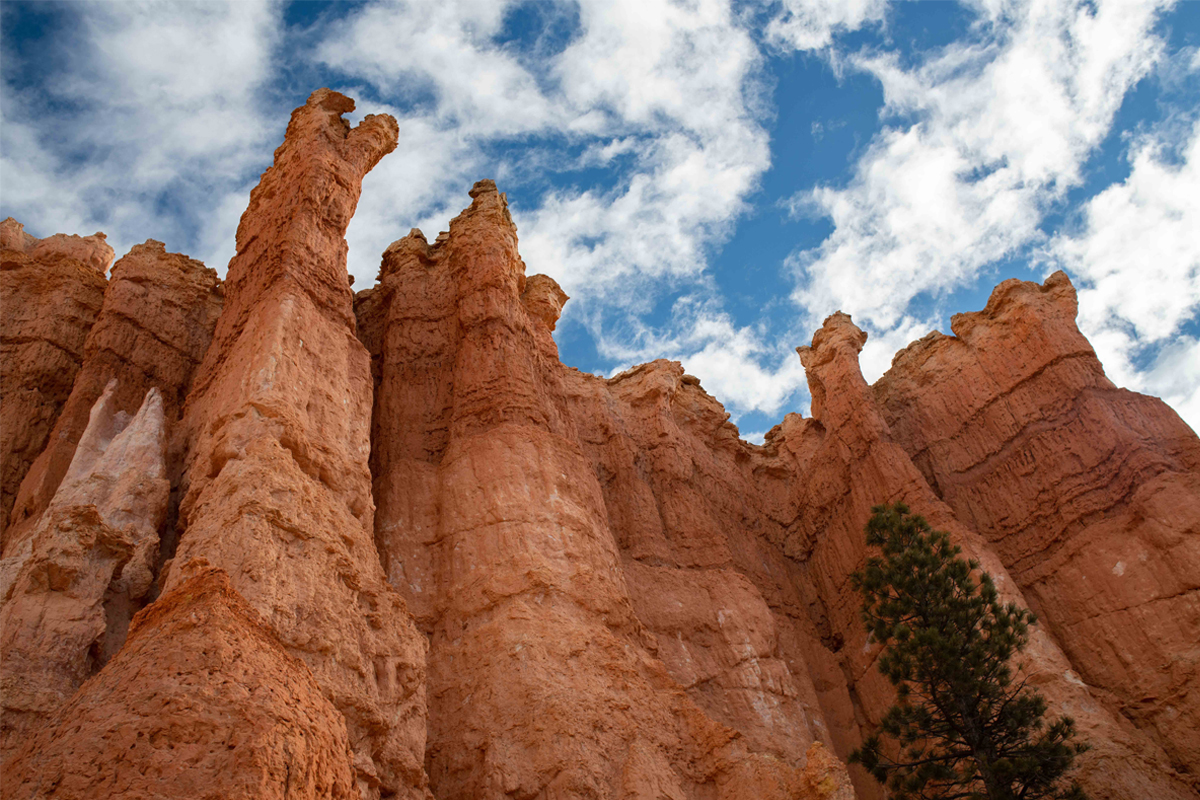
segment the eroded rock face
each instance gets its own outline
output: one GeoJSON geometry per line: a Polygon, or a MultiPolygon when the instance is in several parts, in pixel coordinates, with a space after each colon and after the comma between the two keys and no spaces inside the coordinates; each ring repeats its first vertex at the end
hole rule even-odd
{"type": "Polygon", "coordinates": [[[1059,271],[1041,285],[1011,279],[997,287],[983,311],[953,317],[954,336],[933,334],[901,351],[873,389],[892,433],[959,520],[983,535],[1086,683],[1110,693],[1117,709],[1155,737],[1178,768],[1200,776],[1200,574],[1200,441],[1174,411],[1157,399],[1113,387],[1090,346],[1075,326],[1076,296],[1067,276],[1059,271]]]}
{"type": "MultiPolygon", "coordinates": [[[[215,271],[179,253],[167,253],[163,243],[151,240],[134,247],[114,265],[99,314],[84,344],[82,365],[69,396],[49,436],[48,444],[31,466],[15,499],[7,548],[33,526],[62,481],[88,421],[89,412],[111,379],[119,381],[110,401],[120,413],[134,414],[149,388],[159,390],[169,443],[195,370],[209,345],[222,301],[220,282],[215,271]]],[[[179,442],[168,455],[168,479],[177,487],[182,462],[179,442]]]]}
{"type": "MultiPolygon", "coordinates": [[[[810,422],[812,445],[800,467],[802,523],[784,534],[783,547],[795,557],[805,552],[806,585],[811,586],[841,671],[868,726],[876,725],[892,701],[892,692],[874,666],[879,650],[869,644],[858,614],[861,599],[850,587],[847,578],[867,557],[862,530],[874,503],[902,501],[943,530],[992,576],[1003,598],[1027,606],[1027,601],[994,549],[977,531],[963,524],[935,494],[902,447],[894,441],[872,390],[863,379],[856,358],[867,337],[842,313],[829,317],[809,347],[798,348],[812,388],[814,419],[810,422]]],[[[1114,709],[1103,692],[1087,687],[1047,627],[1035,626],[1021,662],[1031,684],[1045,695],[1053,711],[1075,717],[1081,736],[1095,748],[1080,758],[1079,778],[1090,797],[1187,797],[1195,794],[1186,775],[1176,774],[1162,748],[1114,709]]]]}
{"type": "Polygon", "coordinates": [[[159,542],[159,528],[165,516],[170,487],[166,478],[163,403],[157,389],[151,389],[133,419],[117,409],[115,378],[95,405],[67,475],[32,535],[16,545],[0,562],[0,636],[3,721],[0,725],[0,758],[4,758],[68,700],[84,681],[100,670],[123,645],[130,620],[152,587],[159,542]]]}
{"type": "Polygon", "coordinates": [[[354,108],[352,100],[323,88],[293,113],[284,142],[254,191],[237,233],[238,252],[228,267],[223,312],[186,404],[184,426],[188,434],[186,492],[180,508],[181,539],[163,584],[169,590],[182,584],[196,568],[212,565],[227,571],[231,586],[255,608],[287,651],[302,659],[346,722],[358,785],[364,796],[425,797],[425,640],[413,625],[400,596],[386,583],[373,540],[373,507],[368,459],[372,386],[368,354],[356,338],[351,296],[347,281],[345,231],[358,200],[362,177],[396,145],[397,125],[391,117],[369,115],[353,130],[340,116],[354,108]]]}
{"type": "MultiPolygon", "coordinates": [[[[699,716],[724,731],[739,752],[801,769],[820,742],[844,758],[893,701],[892,689],[874,667],[878,652],[868,645],[848,577],[867,557],[862,528],[875,504],[903,500],[945,529],[991,573],[1010,600],[1030,602],[991,542],[941,498],[891,428],[887,407],[862,377],[857,359],[866,337],[845,314],[834,314],[802,353],[813,396],[813,420],[790,413],[759,448],[741,441],[723,409],[677,363],[656,361],[606,381],[562,367],[551,335],[566,297],[548,277],[525,275],[503,196],[487,181],[472,190],[473,204],[432,245],[416,230],[384,254],[379,285],[357,297],[360,334],[374,356],[375,398],[372,463],[377,504],[376,540],[390,577],[432,637],[429,769],[435,791],[448,798],[547,791],[555,780],[595,796],[619,796],[625,785],[581,775],[640,775],[634,782],[681,798],[762,785],[670,755],[709,734],[662,734],[676,724],[643,711],[660,707],[660,683],[647,690],[630,676],[623,691],[638,712],[614,713],[616,689],[595,675],[629,674],[611,641],[665,672],[699,716]],[[615,730],[638,747],[615,748],[595,731],[615,730]],[[583,751],[556,751],[546,741],[587,741],[583,751]],[[570,717],[559,705],[574,685],[570,717]],[[608,722],[587,728],[592,714],[608,722]]],[[[1188,768],[1125,716],[1107,691],[1084,680],[1050,625],[1040,627],[1025,656],[1025,668],[1058,712],[1071,714],[1094,749],[1082,761],[1081,776],[1094,797],[1193,795],[1188,768]]],[[[1067,318],[1046,317],[1065,342],[1081,342],[1071,310],[1067,318]]],[[[878,786],[860,770],[853,774],[859,797],[880,797],[878,786]]],[[[1176,451],[1195,438],[1160,432],[1176,451]]],[[[1178,641],[1167,646],[1186,662],[1188,649],[1178,641]]]]}
{"type": "Polygon", "coordinates": [[[135,617],[126,645],[102,673],[90,681],[4,764],[2,794],[11,800],[42,798],[157,800],[202,798],[359,799],[345,723],[302,661],[288,654],[258,614],[232,588],[223,571],[201,568],[135,617]]]}
{"type": "Polygon", "coordinates": [[[26,233],[21,224],[9,217],[0,224],[0,294],[3,298],[3,312],[0,316],[0,435],[0,545],[7,541],[7,522],[18,489],[34,459],[42,452],[83,361],[84,343],[100,309],[106,285],[105,273],[115,256],[102,233],[86,237],[57,234],[40,240],[26,233]]]}
{"type": "Polygon", "coordinates": [[[1057,712],[1071,714],[1091,747],[1078,774],[1093,799],[1196,797],[1196,670],[1200,441],[1159,401],[1113,388],[1074,323],[1075,294],[1066,278],[1001,284],[984,311],[954,318],[954,338],[933,334],[899,353],[890,372],[872,388],[857,367],[865,336],[845,314],[833,314],[800,352],[813,396],[812,419],[789,413],[759,447],[742,441],[721,405],[675,362],[655,361],[606,380],[562,365],[553,336],[567,296],[549,276],[526,276],[506,198],[487,180],[471,189],[472,204],[432,244],[415,230],[385,251],[378,285],[352,299],[345,276],[345,232],[366,173],[397,144],[394,119],[369,116],[353,130],[341,117],[353,101],[322,89],[297,111],[243,218],[223,295],[211,271],[151,240],[118,262],[94,327],[110,256],[102,237],[33,239],[12,219],[0,224],[4,286],[4,493],[27,470],[1,559],[4,797],[310,797],[571,798],[706,800],[883,798],[877,784],[841,763],[893,701],[848,578],[867,556],[862,528],[875,504],[902,500],[949,534],[994,577],[1003,595],[1042,616],[1021,666],[1057,712]],[[177,553],[156,573],[164,526],[181,533],[177,553]]]}
{"type": "MultiPolygon", "coordinates": [[[[778,637],[770,611],[752,584],[733,570],[680,571],[627,560],[609,524],[612,516],[595,460],[608,454],[593,447],[590,428],[612,419],[614,401],[605,381],[563,367],[550,334],[566,296],[547,276],[525,277],[507,204],[491,181],[474,186],[471,205],[432,246],[417,230],[385,252],[379,286],[358,296],[362,333],[374,355],[380,384],[375,405],[372,463],[377,503],[376,538],[393,582],[404,591],[430,637],[428,769],[435,794],[443,798],[526,796],[619,797],[805,797],[803,768],[812,737],[786,665],[777,657],[778,637]],[[698,663],[689,665],[684,633],[693,641],[698,663]],[[761,714],[776,714],[779,727],[769,732],[761,714]]],[[[836,760],[825,773],[846,779],[836,760]]]]}

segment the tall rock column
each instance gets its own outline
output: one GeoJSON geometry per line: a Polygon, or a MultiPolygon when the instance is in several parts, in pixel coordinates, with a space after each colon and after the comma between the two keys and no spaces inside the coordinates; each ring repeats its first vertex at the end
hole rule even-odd
{"type": "Polygon", "coordinates": [[[386,584],[373,539],[373,505],[368,467],[372,385],[368,353],[357,339],[347,274],[345,232],[360,195],[362,177],[397,144],[397,124],[392,117],[369,115],[354,129],[340,116],[354,108],[352,99],[323,88],[293,113],[284,141],[252,195],[237,232],[237,252],[228,269],[225,304],[210,348],[197,373],[184,415],[190,441],[180,515],[183,532],[165,583],[167,592],[208,564],[227,571],[232,588],[250,602],[288,651],[303,660],[335,707],[345,716],[359,788],[365,797],[425,798],[425,640],[414,626],[402,599],[386,584]]]}
{"type": "Polygon", "coordinates": [[[0,358],[0,488],[0,545],[7,544],[7,522],[17,491],[33,460],[42,452],[61,409],[68,398],[83,359],[84,343],[100,309],[107,281],[105,275],[115,256],[102,233],[85,237],[57,234],[40,240],[24,232],[23,226],[11,217],[0,223],[0,358]]]}
{"type": "Polygon", "coordinates": [[[1114,388],[1075,322],[1078,299],[1067,275],[1058,271],[1041,284],[1009,279],[996,288],[982,312],[954,315],[952,337],[934,333],[903,350],[873,389],[895,436],[958,518],[985,536],[1085,681],[1108,692],[1110,705],[1153,734],[1178,767],[1200,784],[1200,521],[1200,439],[1162,400],[1114,388]]]}
{"type": "MultiPolygon", "coordinates": [[[[795,553],[808,553],[805,562],[815,595],[813,607],[822,609],[820,624],[835,647],[838,664],[853,691],[864,726],[875,726],[892,700],[892,690],[875,667],[879,649],[870,645],[859,615],[860,599],[850,586],[848,574],[861,567],[867,555],[863,527],[874,504],[901,500],[943,530],[993,577],[1003,599],[1026,605],[1023,595],[997,554],[977,532],[962,524],[936,495],[903,449],[896,442],[858,366],[858,356],[867,336],[840,312],[826,319],[810,347],[798,348],[809,381],[815,425],[821,426],[823,436],[807,464],[812,479],[799,484],[804,523],[784,543],[795,553]]],[[[1080,759],[1079,780],[1092,798],[1156,797],[1180,799],[1194,797],[1194,790],[1172,769],[1165,753],[1153,740],[1122,717],[1112,714],[1079,677],[1044,625],[1032,627],[1030,643],[1021,658],[1031,684],[1044,693],[1054,713],[1066,713],[1076,720],[1082,738],[1094,747],[1080,759]]]]}

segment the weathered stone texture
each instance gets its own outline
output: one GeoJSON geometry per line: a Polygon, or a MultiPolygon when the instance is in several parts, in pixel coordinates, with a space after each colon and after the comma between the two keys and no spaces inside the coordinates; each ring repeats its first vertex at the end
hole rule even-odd
{"type": "Polygon", "coordinates": [[[0,729],[0,758],[6,758],[33,730],[66,702],[86,679],[100,670],[123,645],[131,617],[152,588],[159,541],[159,529],[166,511],[170,486],[165,476],[165,442],[162,398],[155,389],[149,390],[139,411],[132,419],[116,410],[114,379],[96,404],[67,475],[32,535],[16,545],[0,562],[0,649],[4,653],[0,668],[3,720],[0,729]]]}
{"type": "Polygon", "coordinates": [[[232,588],[221,570],[201,569],[135,616],[124,649],[5,763],[0,785],[7,800],[54,798],[64,800],[212,800],[272,798],[291,800],[358,800],[345,721],[324,694],[303,662],[287,653],[258,614],[232,588]]]}
{"type": "Polygon", "coordinates": [[[873,390],[895,437],[962,523],[982,533],[1085,682],[1110,694],[1113,705],[1156,739],[1178,767],[1200,778],[1200,518],[1200,440],[1163,401],[1113,387],[1075,322],[1076,296],[1067,276],[1059,271],[1041,285],[1013,280],[998,285],[984,310],[952,318],[953,337],[934,333],[900,352],[873,390]]]}
{"type": "Polygon", "coordinates": [[[365,796],[425,797],[425,641],[412,622],[401,597],[386,583],[373,540],[373,505],[368,460],[372,386],[368,353],[357,339],[347,276],[345,231],[358,200],[363,176],[396,145],[397,125],[392,117],[369,115],[353,130],[340,116],[355,107],[347,97],[322,88],[293,113],[284,142],[253,193],[237,233],[237,253],[228,267],[224,305],[211,346],[196,374],[182,423],[188,435],[184,497],[179,508],[182,536],[163,583],[168,590],[181,584],[196,568],[212,565],[227,571],[231,586],[258,611],[287,651],[303,660],[346,721],[359,789],[365,796]]]}
{"type": "Polygon", "coordinates": [[[0,394],[4,400],[0,406],[0,547],[7,541],[7,524],[17,491],[33,460],[42,452],[61,409],[66,402],[83,359],[85,340],[101,307],[106,285],[105,273],[115,256],[102,233],[85,237],[57,234],[40,240],[25,232],[22,225],[10,217],[0,223],[0,394]]]}
{"type": "MultiPolygon", "coordinates": [[[[772,614],[753,584],[730,568],[722,539],[702,547],[725,555],[656,567],[627,557],[611,526],[613,512],[596,460],[618,460],[632,449],[626,437],[611,443],[595,426],[612,425],[614,399],[605,381],[562,366],[551,335],[566,295],[545,275],[526,279],[505,197],[488,180],[473,187],[471,204],[431,246],[417,230],[387,249],[377,288],[359,295],[360,330],[375,358],[378,379],[373,434],[377,542],[395,582],[431,636],[429,769],[432,787],[439,798],[524,796],[623,797],[805,797],[802,771],[812,736],[799,695],[813,695],[805,674],[797,686],[782,659],[772,614]]],[[[844,770],[834,760],[821,773],[830,786],[847,785],[844,770]]]]}
{"type": "MultiPolygon", "coordinates": [[[[111,379],[119,381],[111,401],[119,413],[134,414],[149,388],[156,388],[160,394],[169,443],[195,370],[207,350],[222,303],[221,285],[215,271],[179,253],[168,253],[161,242],[150,240],[135,247],[114,264],[99,314],[84,344],[82,365],[69,396],[51,432],[48,445],[34,461],[20,487],[12,513],[8,546],[30,528],[46,507],[70,465],[90,411],[111,379]]],[[[178,441],[168,456],[168,476],[174,488],[178,484],[182,458],[178,441]]]]}
{"type": "MultiPolygon", "coordinates": [[[[935,494],[907,454],[893,439],[888,425],[859,369],[857,355],[867,337],[842,313],[829,317],[809,347],[799,348],[812,391],[816,442],[806,465],[801,466],[801,525],[786,534],[783,546],[794,557],[807,550],[804,585],[812,587],[836,650],[838,663],[851,689],[864,723],[874,726],[892,701],[892,692],[874,667],[878,649],[869,645],[858,612],[861,600],[848,584],[849,573],[861,566],[867,554],[862,530],[874,503],[902,501],[945,531],[993,577],[1003,598],[1027,605],[1021,590],[991,546],[977,531],[963,524],[935,494]]],[[[1187,776],[1176,774],[1162,748],[1114,709],[1103,692],[1086,686],[1049,629],[1039,625],[1031,629],[1031,641],[1020,662],[1031,685],[1044,693],[1055,713],[1068,713],[1094,748],[1080,759],[1079,779],[1091,797],[1191,797],[1194,793],[1187,776]]]]}
{"type": "Polygon", "coordinates": [[[1200,787],[1200,439],[1162,402],[1113,387],[1075,323],[1075,292],[1065,276],[999,285],[984,311],[954,317],[952,337],[934,333],[900,352],[886,376],[870,387],[857,365],[866,334],[838,312],[799,350],[812,394],[812,418],[790,412],[759,446],[742,441],[721,404],[676,362],[655,361],[606,379],[563,366],[553,336],[568,296],[549,276],[526,276],[506,198],[490,180],[475,184],[469,206],[431,243],[416,229],[384,252],[378,284],[354,297],[347,286],[345,233],[367,172],[398,144],[394,119],[368,115],[356,129],[342,119],[354,102],[324,88],[293,113],[285,139],[251,196],[224,285],[204,266],[148,240],[103,275],[113,257],[102,236],[31,238],[13,219],[0,223],[3,294],[3,557],[0,561],[4,797],[587,798],[619,800],[883,800],[877,783],[843,763],[895,698],[864,631],[850,577],[868,555],[862,530],[875,504],[902,500],[949,535],[995,579],[1002,595],[1040,615],[1020,668],[1091,746],[1077,773],[1093,800],[1195,798],[1200,787]]]}
{"type": "MultiPolygon", "coordinates": [[[[510,790],[535,794],[558,780],[600,797],[619,789],[596,776],[649,770],[680,796],[702,796],[725,779],[668,756],[676,740],[662,736],[663,718],[641,715],[661,700],[629,681],[638,712],[601,714],[627,741],[641,736],[642,747],[617,750],[598,737],[584,755],[570,750],[568,767],[543,740],[577,739],[612,696],[612,686],[595,677],[621,668],[622,659],[598,643],[613,640],[663,670],[704,718],[726,730],[743,752],[802,768],[815,741],[844,757],[879,720],[894,694],[874,666],[878,654],[867,642],[848,577],[867,557],[862,527],[876,503],[904,500],[954,536],[996,579],[1007,597],[1026,604],[1026,584],[978,523],[941,497],[896,408],[919,414],[921,402],[899,398],[889,406],[887,379],[872,389],[862,378],[856,359],[866,334],[836,313],[802,352],[814,401],[812,420],[790,413],[759,448],[741,441],[722,407],[671,361],[645,365],[606,381],[562,366],[551,334],[567,296],[546,276],[525,277],[504,199],[488,181],[472,190],[473,204],[432,245],[416,230],[386,250],[378,286],[357,296],[361,336],[374,356],[375,397],[372,466],[377,503],[376,540],[389,575],[432,638],[429,768],[434,789],[450,798],[510,790]],[[560,710],[565,681],[577,687],[570,717],[560,710]],[[584,637],[592,644],[584,651],[556,648],[584,637]],[[567,678],[546,666],[565,660],[567,678]],[[511,676],[512,661],[528,679],[511,676]]],[[[1083,680],[1052,623],[1037,629],[1024,661],[1030,680],[1095,743],[1080,772],[1095,797],[1192,797],[1192,768],[1124,708],[1104,682],[1083,680]]],[[[1175,457],[1180,481],[1195,481],[1194,435],[1166,421],[1143,432],[1175,457]]],[[[1088,348],[1067,314],[1034,309],[1064,348],[1088,348]]],[[[1157,678],[1172,687],[1193,680],[1186,644],[1180,636],[1164,645],[1181,663],[1157,678]]],[[[853,774],[860,797],[880,796],[874,782],[859,770],[853,774]]],[[[1020,357],[1018,347],[997,329],[997,351],[1020,357]]],[[[1196,540],[1186,521],[1175,528],[1180,547],[1196,540]]],[[[964,420],[972,413],[955,407],[944,418],[964,420]]],[[[1162,494],[1171,504],[1185,502],[1185,492],[1162,494]]],[[[1036,482],[1018,490],[1037,496],[1036,482]]]]}

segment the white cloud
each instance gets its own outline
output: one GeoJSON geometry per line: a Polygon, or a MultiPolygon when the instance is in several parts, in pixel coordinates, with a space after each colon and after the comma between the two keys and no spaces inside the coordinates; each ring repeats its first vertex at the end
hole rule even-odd
{"type": "Polygon", "coordinates": [[[719,301],[708,292],[706,300],[701,294],[683,296],[673,305],[670,323],[653,329],[632,319],[616,338],[601,333],[596,344],[603,355],[619,363],[613,374],[639,363],[659,358],[681,361],[686,372],[699,377],[705,390],[722,402],[735,420],[752,411],[774,416],[782,411],[797,411],[806,405],[807,391],[803,368],[794,348],[799,333],[795,331],[780,332],[770,329],[764,322],[746,326],[738,326],[729,314],[721,310],[719,301]]]}
{"type": "MultiPolygon", "coordinates": [[[[127,3],[71,5],[74,18],[70,41],[50,55],[59,60],[55,78],[33,89],[14,90],[6,79],[3,89],[5,208],[36,234],[104,230],[119,255],[146,238],[164,239],[172,249],[205,248],[191,253],[222,269],[232,252],[236,218],[213,208],[212,197],[247,196],[257,168],[269,162],[270,144],[285,116],[272,120],[261,109],[260,92],[272,69],[270,61],[278,35],[278,9],[275,3],[127,3]],[[223,230],[200,230],[211,223],[223,230]]],[[[9,59],[5,70],[18,66],[9,59]]]]}
{"type": "Polygon", "coordinates": [[[642,137],[632,172],[613,191],[553,192],[530,215],[524,242],[530,266],[552,271],[570,292],[604,293],[611,302],[637,298],[646,287],[642,278],[697,276],[707,267],[707,248],[727,235],[769,161],[767,134],[755,115],[761,102],[756,78],[761,59],[749,34],[739,26],[725,3],[707,0],[689,5],[624,0],[617,2],[587,2],[582,7],[583,35],[566,49],[553,69],[562,84],[565,102],[583,119],[604,119],[604,124],[589,123],[598,137],[618,141],[632,134],[642,137]]]}
{"type": "MultiPolygon", "coordinates": [[[[975,3],[979,21],[968,38],[908,63],[878,50],[834,57],[838,35],[887,22],[884,1],[774,3],[779,12],[763,34],[746,29],[753,14],[721,0],[595,0],[523,3],[518,0],[413,0],[356,6],[303,32],[285,30],[278,3],[72,5],[73,28],[54,80],[31,90],[3,89],[4,206],[36,233],[105,230],[119,252],[152,235],[223,270],[246,197],[281,134],[291,102],[277,108],[272,90],[293,75],[319,76],[359,100],[361,113],[390,112],[401,122],[400,147],[370,174],[349,236],[351,273],[369,285],[384,247],[415,224],[434,234],[467,203],[466,190],[479,177],[520,189],[513,206],[529,271],[551,273],[574,297],[565,320],[587,326],[604,360],[677,357],[735,412],[776,413],[803,393],[802,371],[791,347],[805,340],[823,316],[840,307],[872,334],[861,360],[869,381],[885,370],[893,352],[931,327],[910,309],[912,298],[967,284],[988,264],[1038,243],[1043,213],[1081,181],[1082,166],[1106,135],[1125,92],[1159,60],[1163,45],[1150,32],[1163,3],[975,3]],[[786,332],[765,312],[751,325],[739,326],[726,314],[711,274],[710,255],[727,239],[770,165],[764,44],[814,50],[876,76],[885,91],[887,127],[862,151],[847,184],[801,192],[793,207],[832,218],[835,232],[817,249],[795,254],[789,265],[801,280],[793,298],[809,312],[786,332]],[[534,32],[535,42],[500,44],[517,5],[554,21],[560,36],[534,32]],[[668,291],[686,296],[667,323],[652,329],[644,319],[668,291]]],[[[1177,331],[1195,310],[1195,271],[1188,273],[1186,189],[1196,178],[1192,155],[1181,169],[1147,142],[1135,147],[1133,176],[1088,205],[1088,229],[1046,247],[1085,281],[1081,301],[1088,332],[1130,357],[1110,368],[1135,385],[1183,394],[1164,370],[1195,356],[1177,331]],[[1154,274],[1174,289],[1153,298],[1113,263],[1133,235],[1105,233],[1136,218],[1156,232],[1136,252],[1155,252],[1154,274]],[[1139,374],[1148,352],[1159,359],[1139,374]]],[[[1177,72],[1195,68],[1196,53],[1180,51],[1172,60],[1177,72]]]]}
{"type": "Polygon", "coordinates": [[[420,219],[437,227],[466,203],[465,190],[476,177],[528,176],[530,158],[569,181],[573,169],[598,166],[610,172],[610,188],[558,188],[544,193],[535,207],[513,207],[522,238],[522,253],[531,270],[552,273],[577,300],[567,311],[577,316],[585,302],[637,308],[662,287],[663,278],[696,278],[707,267],[707,249],[726,235],[769,163],[767,134],[757,118],[759,51],[723,0],[700,0],[686,5],[657,0],[589,0],[578,5],[578,31],[555,53],[520,52],[494,43],[512,3],[455,4],[412,2],[372,4],[335,27],[317,50],[317,59],[368,82],[373,95],[401,100],[432,98],[395,113],[401,119],[401,147],[372,174],[350,233],[352,273],[364,278],[387,243],[420,219]],[[563,156],[564,142],[583,148],[577,161],[563,156]],[[498,157],[483,156],[484,145],[502,146],[498,157]],[[503,153],[504,144],[520,144],[514,155],[503,153]]]}
{"type": "Polygon", "coordinates": [[[421,100],[423,93],[432,93],[433,101],[424,111],[445,126],[454,128],[461,136],[474,137],[513,135],[537,129],[557,121],[534,76],[521,65],[516,54],[495,44],[493,38],[502,31],[505,13],[512,4],[495,0],[466,0],[450,3],[433,0],[400,0],[371,4],[334,25],[317,48],[316,59],[374,87],[382,96],[402,100],[421,100]]]}
{"type": "Polygon", "coordinates": [[[885,114],[895,122],[880,133],[855,165],[852,178],[844,188],[820,187],[799,196],[799,204],[830,217],[836,229],[819,248],[794,255],[792,262],[800,278],[793,298],[816,318],[838,307],[872,330],[889,330],[903,322],[910,300],[923,293],[939,293],[972,282],[984,266],[1014,253],[1040,237],[1038,226],[1047,207],[1080,182],[1082,164],[1104,138],[1127,90],[1151,69],[1161,52],[1161,42],[1150,32],[1162,2],[1046,3],[996,3],[979,9],[978,41],[953,43],[910,70],[893,54],[859,53],[850,63],[878,77],[885,94],[885,114]]]}
{"type": "Polygon", "coordinates": [[[799,50],[816,50],[829,47],[835,35],[855,30],[869,24],[879,25],[883,23],[887,6],[887,0],[783,0],[781,10],[767,27],[767,38],[775,44],[799,50]]]}
{"type": "Polygon", "coordinates": [[[895,327],[880,333],[871,333],[860,355],[859,362],[862,373],[868,383],[873,383],[889,369],[893,358],[898,351],[935,329],[936,323],[931,320],[905,317],[895,327]]]}
{"type": "Polygon", "coordinates": [[[1050,244],[1050,254],[1079,281],[1079,325],[1092,342],[1110,377],[1119,385],[1161,396],[1174,406],[1194,428],[1200,429],[1200,347],[1195,338],[1179,334],[1183,326],[1200,315],[1200,176],[1200,121],[1193,123],[1177,164],[1162,157],[1169,143],[1150,137],[1136,143],[1131,154],[1131,173],[1124,182],[1114,185],[1087,201],[1083,229],[1076,235],[1058,237],[1050,244]],[[1141,355],[1161,347],[1149,366],[1141,371],[1134,365],[1141,355]]]}
{"type": "Polygon", "coordinates": [[[531,272],[550,273],[575,298],[565,311],[590,330],[604,359],[620,361],[679,358],[734,410],[776,409],[803,381],[795,353],[774,354],[748,329],[737,330],[716,309],[695,320],[678,316],[669,330],[652,332],[639,319],[668,288],[705,285],[709,250],[728,234],[769,162],[768,136],[761,122],[760,53],[724,0],[706,0],[685,4],[654,0],[588,0],[578,5],[578,29],[553,52],[520,52],[494,44],[510,4],[399,3],[373,5],[332,29],[316,57],[368,83],[371,96],[421,102],[398,108],[382,104],[401,121],[400,147],[368,177],[359,210],[350,230],[351,271],[362,285],[370,280],[384,246],[416,224],[432,235],[467,202],[466,189],[478,177],[529,177],[530,161],[560,178],[530,206],[513,205],[523,257],[531,272]],[[607,187],[570,187],[573,170],[604,169],[607,187]],[[484,145],[500,146],[499,155],[484,156],[484,145]]]}

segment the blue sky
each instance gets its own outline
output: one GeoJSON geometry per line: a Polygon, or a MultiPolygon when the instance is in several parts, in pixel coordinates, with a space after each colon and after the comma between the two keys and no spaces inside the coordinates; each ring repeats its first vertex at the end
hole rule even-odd
{"type": "Polygon", "coordinates": [[[656,357],[680,359],[724,403],[747,438],[757,438],[788,411],[807,411],[809,400],[795,348],[834,310],[846,310],[871,336],[861,362],[869,381],[882,374],[896,350],[934,328],[947,331],[950,314],[982,308],[993,285],[1009,277],[1036,279],[1065,268],[1080,291],[1080,321],[1115,383],[1165,398],[1197,429],[1200,419],[1200,2],[964,2],[649,0],[439,0],[435,2],[287,3],[2,3],[0,216],[14,215],[33,235],[104,230],[119,255],[152,237],[224,271],[248,194],[281,139],[289,113],[320,85],[337,88],[359,101],[354,117],[386,110],[401,121],[401,146],[370,174],[348,236],[356,289],[371,285],[384,247],[416,226],[433,237],[467,202],[474,180],[494,177],[509,197],[528,271],[550,274],[572,295],[556,335],[565,363],[605,375],[656,357]]]}

